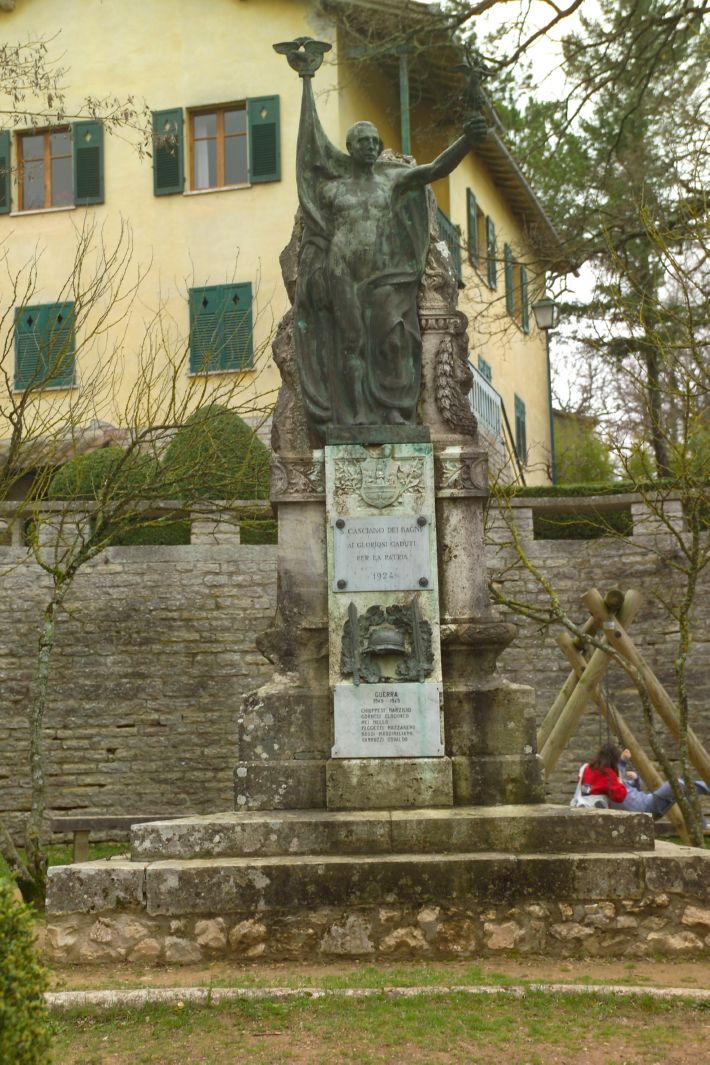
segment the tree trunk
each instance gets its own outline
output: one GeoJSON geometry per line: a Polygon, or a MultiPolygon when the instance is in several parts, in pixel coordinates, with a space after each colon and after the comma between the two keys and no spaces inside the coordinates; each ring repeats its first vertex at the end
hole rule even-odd
{"type": "Polygon", "coordinates": [[[32,902],[40,908],[44,907],[46,883],[47,856],[42,844],[42,833],[46,804],[46,786],[43,730],[49,685],[51,655],[55,642],[57,617],[68,587],[68,581],[55,579],[52,596],[46,606],[39,635],[37,664],[33,697],[28,711],[29,734],[29,763],[31,783],[31,806],[25,833],[26,865],[31,878],[28,884],[19,883],[25,900],[32,902]]]}
{"type": "Polygon", "coordinates": [[[645,349],[644,355],[647,377],[648,405],[651,437],[658,477],[663,478],[670,478],[672,473],[669,461],[667,438],[663,424],[662,396],[660,385],[660,358],[658,350],[650,344],[644,345],[645,349]]]}

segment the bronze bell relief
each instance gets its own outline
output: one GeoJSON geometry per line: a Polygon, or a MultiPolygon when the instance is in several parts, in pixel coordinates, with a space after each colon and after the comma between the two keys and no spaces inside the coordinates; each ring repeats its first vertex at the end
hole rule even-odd
{"type": "Polygon", "coordinates": [[[404,655],[406,650],[404,633],[393,625],[385,623],[375,628],[371,631],[366,651],[378,655],[396,654],[404,655]]]}

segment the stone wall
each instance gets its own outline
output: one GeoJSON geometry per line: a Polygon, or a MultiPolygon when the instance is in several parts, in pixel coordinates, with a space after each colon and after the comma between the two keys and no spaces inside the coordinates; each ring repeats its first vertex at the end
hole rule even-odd
{"type": "Polygon", "coordinates": [[[551,855],[401,855],[393,862],[370,856],[319,857],[310,861],[302,856],[273,860],[223,859],[219,861],[138,863],[120,860],[51,869],[44,954],[50,962],[84,962],[192,963],[225,957],[240,961],[320,960],[341,957],[373,959],[475,957],[511,952],[563,956],[688,956],[705,953],[710,945],[710,884],[704,852],[660,842],[652,853],[551,855]]]}
{"type": "MultiPolygon", "coordinates": [[[[50,814],[89,811],[102,814],[203,812],[232,806],[232,775],[235,758],[235,717],[242,693],[269,677],[272,669],[255,648],[254,638],[272,616],[275,599],[276,548],[271,546],[112,547],[76,576],[58,627],[46,731],[50,814]]],[[[34,650],[50,579],[20,549],[0,548],[2,598],[0,632],[0,815],[18,825],[17,812],[29,809],[26,708],[31,689],[34,650]]]]}
{"type": "MultiPolygon", "coordinates": [[[[275,605],[276,547],[213,543],[170,548],[144,547],[110,549],[78,575],[59,626],[46,731],[51,812],[158,813],[208,812],[232,807],[231,775],[235,759],[235,717],[242,693],[264,682],[274,671],[255,648],[254,637],[269,621],[275,605]]],[[[646,600],[632,632],[646,658],[672,691],[675,629],[655,596],[675,594],[667,556],[673,545],[638,523],[634,541],[532,541],[531,509],[522,507],[515,512],[532,560],[551,577],[566,607],[577,621],[586,618],[578,598],[587,588],[637,588],[646,600]]],[[[34,649],[49,578],[17,548],[0,546],[1,621],[0,628],[0,814],[18,826],[18,813],[29,808],[25,711],[30,691],[34,649]]],[[[507,678],[534,686],[539,714],[541,719],[568,674],[567,665],[550,632],[524,620],[518,640],[500,659],[507,678]]],[[[689,676],[695,727],[703,743],[710,740],[710,573],[700,587],[689,676]]],[[[606,739],[606,725],[589,712],[550,783],[550,796],[555,802],[569,799],[578,763],[606,739]]],[[[511,593],[544,601],[531,576],[520,569],[508,570],[511,555],[500,525],[488,552],[489,569],[511,593]]],[[[631,725],[643,736],[636,699],[625,676],[610,671],[607,692],[628,714],[631,725]]]]}
{"type": "MultiPolygon", "coordinates": [[[[514,519],[526,553],[532,564],[550,580],[570,617],[580,625],[590,616],[579,601],[583,592],[596,587],[602,595],[612,588],[635,589],[643,594],[642,609],[629,631],[640,652],[670,693],[675,698],[674,660],[677,653],[677,626],[663,603],[678,604],[683,583],[672,565],[681,561],[676,541],[669,533],[649,523],[648,509],[641,504],[628,502],[633,520],[633,535],[627,539],[567,540],[537,540],[533,538],[533,505],[514,508],[514,519]]],[[[519,637],[498,661],[502,672],[515,682],[532,685],[536,689],[538,721],[542,720],[570,672],[568,663],[555,641],[556,630],[547,631],[538,623],[518,617],[519,637]]],[[[710,742],[710,571],[702,574],[697,591],[692,645],[688,661],[691,724],[706,748],[710,742]]],[[[487,556],[489,576],[498,581],[507,596],[545,608],[550,600],[533,575],[516,562],[507,522],[494,510],[489,517],[487,556]]],[[[607,726],[599,711],[588,709],[547,786],[551,801],[567,801],[572,793],[580,761],[589,759],[608,736],[607,726]]],[[[651,752],[637,694],[625,672],[612,665],[604,683],[605,694],[621,711],[650,756],[651,752]]],[[[549,509],[553,500],[538,500],[541,510],[549,509]]],[[[679,504],[670,504],[666,510],[677,509],[675,517],[680,522],[679,504]]],[[[568,500],[571,508],[578,501],[568,500]]]]}

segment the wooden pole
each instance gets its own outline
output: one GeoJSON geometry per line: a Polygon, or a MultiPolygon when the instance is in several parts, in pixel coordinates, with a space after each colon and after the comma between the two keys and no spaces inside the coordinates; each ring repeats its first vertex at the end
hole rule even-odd
{"type": "MultiPolygon", "coordinates": [[[[597,590],[590,590],[581,599],[594,618],[598,620],[609,644],[638,670],[651,702],[673,736],[677,739],[680,734],[680,729],[677,708],[665,689],[636,648],[632,640],[624,629],[625,621],[620,615],[618,619],[612,618],[597,590]]],[[[690,760],[706,783],[710,787],[710,757],[692,729],[688,728],[687,732],[688,748],[690,760]]]]}
{"type": "MultiPolygon", "coordinates": [[[[655,766],[647,756],[641,745],[618,709],[607,700],[598,689],[594,690],[593,697],[607,721],[615,732],[622,746],[629,749],[635,766],[651,792],[662,785],[663,781],[655,766]]],[[[570,634],[563,634],[558,641],[568,659],[576,676],[581,677],[587,664],[583,655],[575,646],[570,634]]],[[[685,821],[678,806],[674,804],[668,812],[667,816],[676,829],[683,842],[689,844],[690,839],[685,821]]]]}
{"type": "MultiPolygon", "coordinates": [[[[537,750],[541,751],[555,726],[563,709],[577,684],[578,677],[573,668],[563,686],[539,727],[537,734],[537,750]]],[[[617,614],[624,602],[624,593],[617,589],[611,589],[604,598],[604,603],[612,614],[617,614]]],[[[594,635],[599,627],[598,622],[591,616],[581,628],[585,635],[594,635]]]]}
{"type": "MultiPolygon", "coordinates": [[[[610,662],[610,657],[604,650],[595,649],[585,669],[569,699],[563,709],[546,742],[539,752],[547,776],[553,770],[562,751],[569,741],[588,704],[593,698],[593,692],[605,673],[610,662]]],[[[640,610],[641,598],[638,593],[631,591],[626,594],[619,615],[624,624],[630,625],[640,610]]],[[[597,593],[602,603],[604,599],[597,593]]]]}

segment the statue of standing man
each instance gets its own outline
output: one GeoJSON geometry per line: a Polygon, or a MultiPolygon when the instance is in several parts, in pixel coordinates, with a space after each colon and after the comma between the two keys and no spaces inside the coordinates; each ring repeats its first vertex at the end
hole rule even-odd
{"type": "Polygon", "coordinates": [[[465,134],[429,164],[413,166],[380,158],[384,146],[374,124],[360,121],[348,130],[345,155],[330,142],[318,120],[311,82],[330,44],[303,38],[274,46],[304,80],[297,153],[297,186],[304,222],[294,306],[294,343],[306,414],[311,425],[322,438],[327,426],[414,424],[420,387],[421,339],[417,312],[417,291],[424,272],[429,244],[429,214],[427,185],[451,173],[473,147],[486,136],[486,123],[480,113],[465,124],[465,134]]]}

